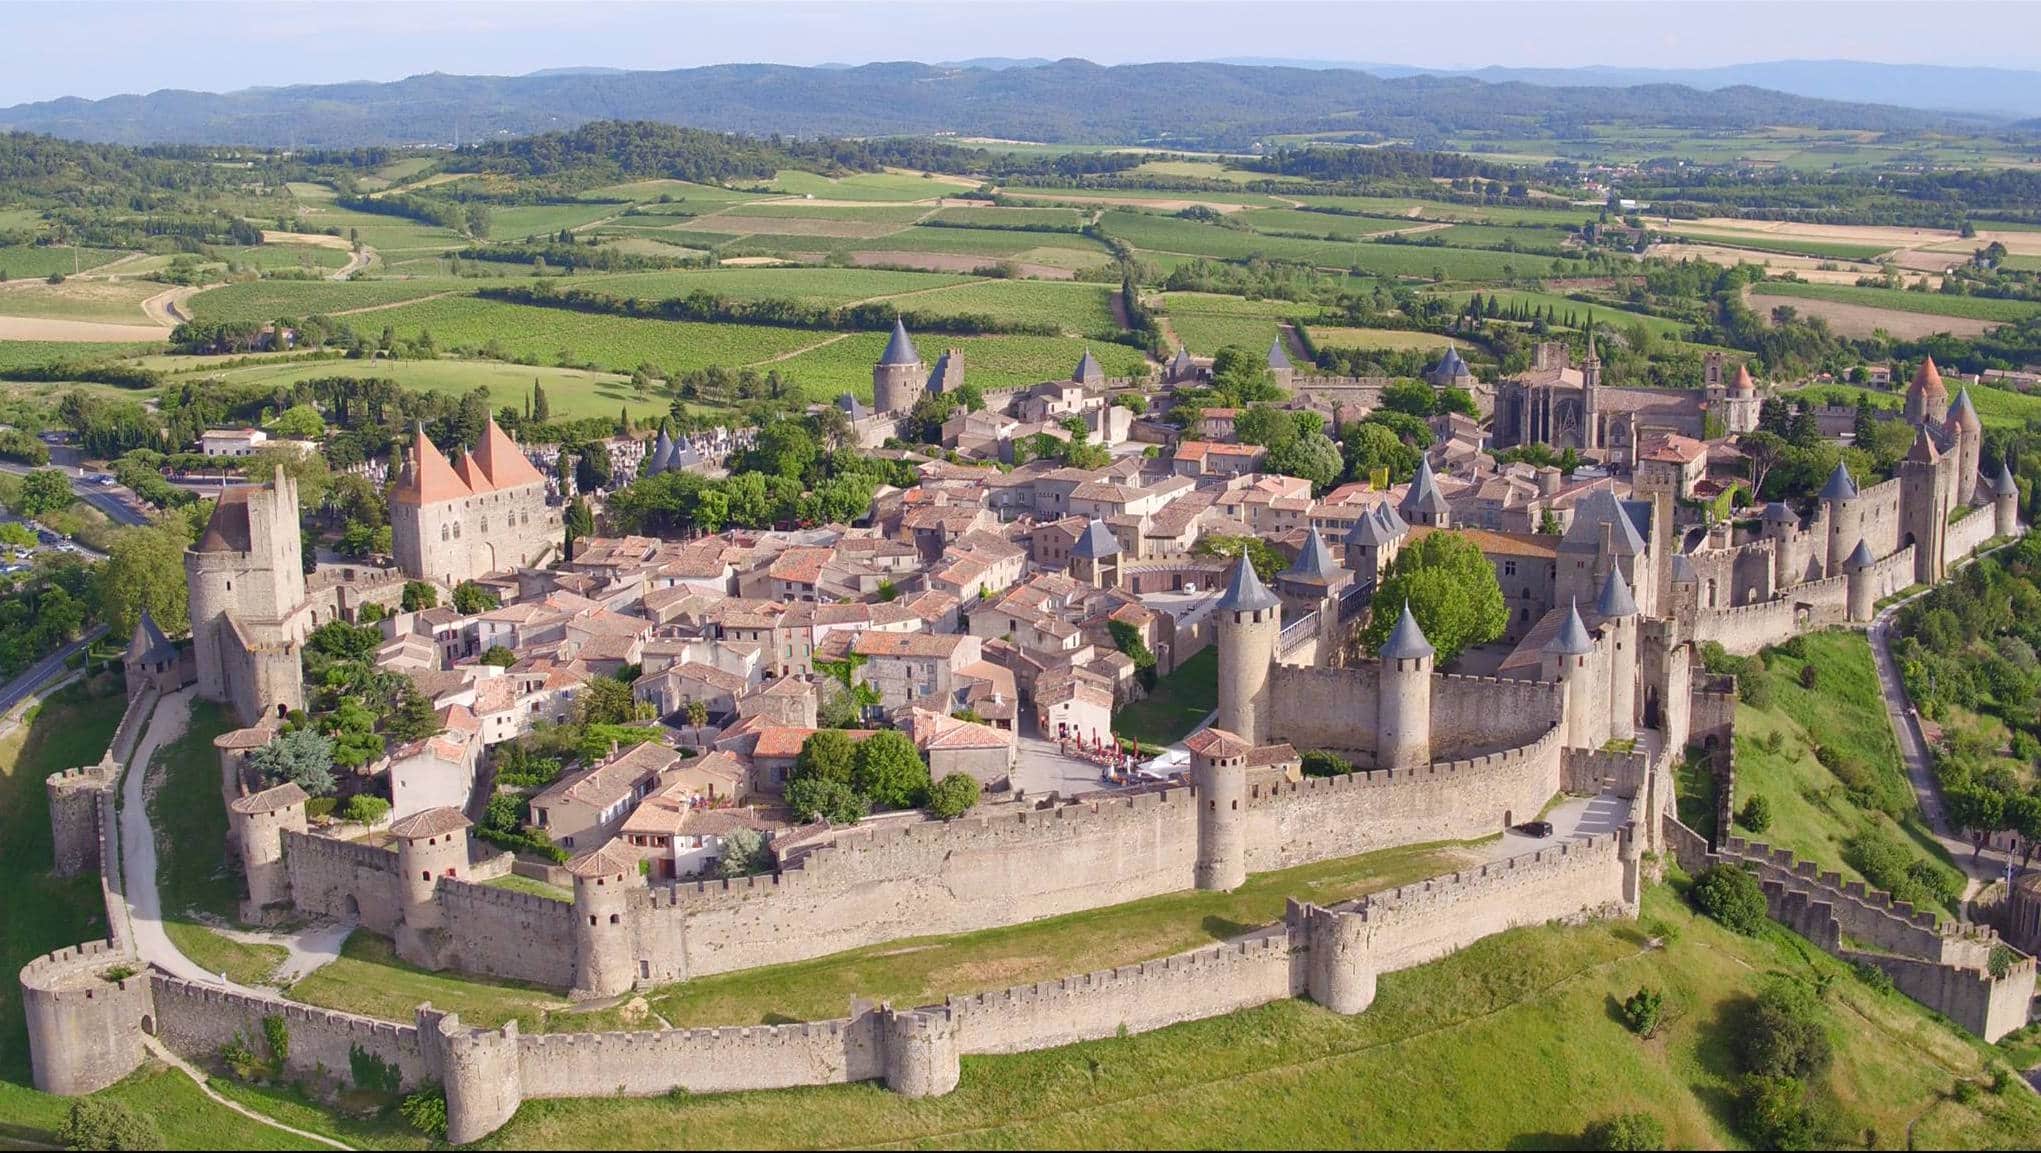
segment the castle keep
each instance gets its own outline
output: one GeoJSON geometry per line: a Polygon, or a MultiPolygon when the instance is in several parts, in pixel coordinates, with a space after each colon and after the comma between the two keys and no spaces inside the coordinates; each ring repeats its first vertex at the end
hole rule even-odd
{"type": "Polygon", "coordinates": [[[397,563],[407,576],[451,587],[481,576],[541,562],[560,537],[560,513],[547,505],[545,480],[492,418],[475,448],[451,464],[419,428],[416,432],[391,495],[391,515],[397,563]]]}

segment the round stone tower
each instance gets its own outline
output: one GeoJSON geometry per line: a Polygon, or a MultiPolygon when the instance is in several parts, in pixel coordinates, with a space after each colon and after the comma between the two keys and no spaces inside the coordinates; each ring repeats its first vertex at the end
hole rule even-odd
{"type": "Polygon", "coordinates": [[[1636,736],[1638,665],[1637,606],[1619,567],[1612,566],[1598,597],[1596,611],[1610,640],[1609,702],[1610,739],[1629,740],[1636,736]]]}
{"type": "Polygon", "coordinates": [[[1875,614],[1876,595],[1873,580],[1874,559],[1867,544],[1860,540],[1843,565],[1846,579],[1846,607],[1847,619],[1853,622],[1869,622],[1875,614]]]}
{"type": "Polygon", "coordinates": [[[880,1008],[878,1025],[884,1036],[883,1082],[888,1089],[908,1097],[941,1096],[955,1089],[960,1077],[959,1049],[951,1009],[940,1005],[913,1011],[895,1011],[888,1004],[880,1008]]]}
{"type": "Polygon", "coordinates": [[[226,699],[225,673],[220,650],[219,630],[223,627],[222,620],[233,604],[230,588],[234,577],[246,567],[241,555],[221,548],[206,547],[206,541],[185,551],[184,558],[188,592],[188,617],[193,635],[198,694],[203,699],[221,701],[226,699]]]}
{"type": "Polygon", "coordinates": [[[499,1030],[471,1030],[462,1026],[457,1015],[421,1010],[421,1033],[430,1028],[436,1036],[440,1052],[447,1111],[447,1141],[456,1145],[479,1140],[509,1121],[522,1101],[518,1022],[510,1020],[499,1030]]]}
{"type": "Polygon", "coordinates": [[[22,1005],[29,1039],[33,1084],[41,1091],[68,1097],[91,1093],[119,1081],[144,1062],[144,1031],[154,1031],[151,977],[107,941],[95,941],[39,957],[24,967],[20,974],[22,1005]],[[118,976],[117,965],[124,967],[128,975],[118,976]]]}
{"type": "Polygon", "coordinates": [[[1228,588],[1215,607],[1219,667],[1216,727],[1237,734],[1251,746],[1268,737],[1269,679],[1281,630],[1280,599],[1263,585],[1247,557],[1238,559],[1228,588]]]}
{"type": "Polygon", "coordinates": [[[1828,531],[1826,555],[1824,559],[1824,576],[1839,573],[1854,544],[1863,540],[1863,513],[1856,486],[1844,463],[1839,459],[1818,498],[1827,515],[1828,531]]]}
{"type": "Polygon", "coordinates": [[[1197,889],[1227,891],[1238,887],[1246,880],[1245,849],[1246,756],[1252,746],[1235,733],[1207,727],[1184,742],[1192,756],[1191,768],[1198,822],[1194,882],[1197,889]]]}
{"type": "Polygon", "coordinates": [[[569,862],[566,869],[573,875],[575,923],[575,981],[569,995],[576,1000],[616,996],[634,987],[634,929],[630,908],[632,895],[644,888],[637,860],[613,840],[601,848],[582,855],[569,862]]]}
{"type": "Polygon", "coordinates": [[[1367,1010],[1377,994],[1377,975],[1368,944],[1368,922],[1360,913],[1336,911],[1292,900],[1285,915],[1293,942],[1301,934],[1307,950],[1306,990],[1311,1000],[1330,1011],[1350,1015],[1367,1010]]]}
{"type": "Polygon", "coordinates": [[[2000,470],[1992,485],[1992,505],[1994,520],[1994,535],[2001,537],[2011,537],[2018,532],[2018,488],[2007,464],[2002,462],[2000,470]]]}
{"type": "Polygon", "coordinates": [[[1973,502],[1978,487],[1983,430],[1980,419],[1969,396],[1967,387],[1960,390],[1948,413],[1948,423],[1956,439],[1952,449],[1957,455],[1956,499],[1959,507],[1967,507],[1973,502]]]}
{"type": "Polygon", "coordinates": [[[925,367],[902,322],[897,318],[890,340],[881,358],[873,368],[874,408],[881,413],[901,413],[910,409],[921,393],[926,379],[925,367]]]}
{"type": "Polygon", "coordinates": [[[1565,745],[1572,747],[1599,747],[1604,741],[1594,739],[1592,721],[1598,703],[1587,699],[1587,662],[1595,648],[1575,602],[1570,607],[1560,629],[1542,649],[1545,678],[1566,685],[1564,732],[1565,745]]]}
{"type": "Polygon", "coordinates": [[[1430,762],[1431,692],[1435,652],[1405,602],[1396,625],[1379,652],[1381,664],[1378,681],[1377,768],[1418,768],[1430,762]]]}
{"type": "Polygon", "coordinates": [[[469,822],[458,810],[442,807],[422,811],[391,825],[390,834],[397,847],[400,874],[399,897],[402,926],[416,933],[443,927],[443,913],[435,895],[441,877],[463,877],[469,864],[468,835],[469,822]]]}
{"type": "Polygon", "coordinates": [[[308,796],[296,782],[287,783],[233,800],[228,806],[232,833],[241,858],[248,895],[242,919],[260,923],[264,910],[290,904],[292,897],[291,884],[284,858],[283,834],[286,830],[303,834],[307,828],[305,807],[308,796]]]}

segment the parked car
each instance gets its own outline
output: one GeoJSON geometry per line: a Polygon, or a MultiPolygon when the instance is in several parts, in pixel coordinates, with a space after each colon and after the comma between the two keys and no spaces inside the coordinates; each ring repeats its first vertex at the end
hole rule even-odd
{"type": "Polygon", "coordinates": [[[1550,822],[1542,820],[1536,820],[1528,822],[1521,823],[1513,827],[1520,833],[1535,838],[1548,838],[1554,833],[1554,827],[1550,822]]]}

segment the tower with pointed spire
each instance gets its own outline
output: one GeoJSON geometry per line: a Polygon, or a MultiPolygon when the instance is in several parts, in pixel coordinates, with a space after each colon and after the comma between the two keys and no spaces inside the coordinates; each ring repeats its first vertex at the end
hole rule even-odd
{"type": "Polygon", "coordinates": [[[1295,373],[1294,367],[1283,347],[1283,340],[1280,332],[1270,346],[1267,356],[1267,366],[1278,386],[1286,388],[1291,386],[1295,373]]]}
{"type": "Polygon", "coordinates": [[[1121,584],[1121,545],[1105,523],[1094,516],[1072,545],[1068,572],[1072,578],[1095,588],[1118,588],[1121,584]]]}
{"type": "Polygon", "coordinates": [[[1931,584],[1939,582],[1946,571],[1945,558],[1947,530],[1955,493],[1952,458],[1945,456],[1936,444],[1930,424],[1919,425],[1914,443],[1898,466],[1901,488],[1901,547],[1913,546],[1916,583],[1931,584]]]}
{"type": "Polygon", "coordinates": [[[921,394],[927,377],[923,361],[908,334],[903,322],[898,317],[887,345],[873,372],[874,409],[883,414],[898,414],[908,411],[921,394]]]}
{"type": "Polygon", "coordinates": [[[1949,403],[1947,390],[1933,358],[1925,357],[1916,371],[1905,397],[1905,419],[1914,425],[1940,424],[1945,420],[1949,403]]]}
{"type": "Polygon", "coordinates": [[[1994,520],[1994,535],[2001,537],[2011,537],[2018,532],[2017,510],[2019,492],[2007,461],[2002,461],[2000,470],[1994,480],[1991,489],[1994,520]]]}
{"type": "MultiPolygon", "coordinates": [[[[418,425],[407,450],[390,501],[394,548],[399,568],[410,578],[436,582],[448,588],[490,573],[509,570],[539,562],[559,541],[560,512],[546,504],[546,480],[491,418],[478,444],[451,464],[418,425]]],[[[668,439],[668,459],[674,451],[668,439]]]]}
{"type": "Polygon", "coordinates": [[[1841,571],[1850,551],[1864,539],[1864,511],[1857,487],[1845,463],[1840,459],[1817,497],[1826,515],[1828,531],[1823,570],[1824,575],[1831,576],[1841,571]]]}
{"type": "Polygon", "coordinates": [[[1589,665],[1596,651],[1593,639],[1580,615],[1577,600],[1571,602],[1557,632],[1542,648],[1543,680],[1559,682],[1567,687],[1565,711],[1565,744],[1573,747],[1596,748],[1605,743],[1605,739],[1595,739],[1596,723],[1602,713],[1601,702],[1591,699],[1593,678],[1589,665]]]}
{"type": "Polygon", "coordinates": [[[1376,767],[1393,769],[1418,768],[1429,764],[1431,749],[1431,694],[1435,649],[1428,641],[1406,602],[1397,623],[1378,653],[1379,661],[1376,767]]]}
{"type": "Polygon", "coordinates": [[[1237,562],[1227,590],[1214,607],[1219,668],[1216,727],[1236,734],[1251,745],[1258,745],[1269,736],[1269,679],[1281,631],[1281,601],[1264,586],[1245,554],[1237,562]]]}
{"type": "Polygon", "coordinates": [[[1955,498],[1959,508],[1973,504],[1980,481],[1982,430],[1981,421],[1966,387],[1960,390],[1949,410],[1945,432],[1953,441],[1950,451],[1956,456],[1955,471],[1955,498]]]}
{"type": "Polygon", "coordinates": [[[1451,527],[1451,508],[1440,490],[1427,457],[1421,457],[1418,470],[1397,510],[1408,524],[1440,528],[1451,527]]]}
{"type": "Polygon", "coordinates": [[[1620,568],[1611,566],[1598,597],[1595,609],[1608,642],[1609,678],[1608,710],[1610,739],[1632,740],[1636,734],[1637,706],[1637,684],[1639,669],[1638,636],[1638,608],[1620,568]]]}
{"type": "Polygon", "coordinates": [[[1862,623],[1869,622],[1875,614],[1876,591],[1874,581],[1875,560],[1867,543],[1860,539],[1855,548],[1844,562],[1843,569],[1846,579],[1846,614],[1849,621],[1862,623]]]}

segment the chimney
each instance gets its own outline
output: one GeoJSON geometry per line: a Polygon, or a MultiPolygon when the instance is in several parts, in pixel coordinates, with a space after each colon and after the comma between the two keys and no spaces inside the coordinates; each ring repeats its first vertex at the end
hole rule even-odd
{"type": "Polygon", "coordinates": [[[1559,468],[1547,465],[1539,467],[1536,472],[1537,489],[1541,496],[1552,496],[1559,492],[1562,486],[1563,478],[1559,468]]]}

